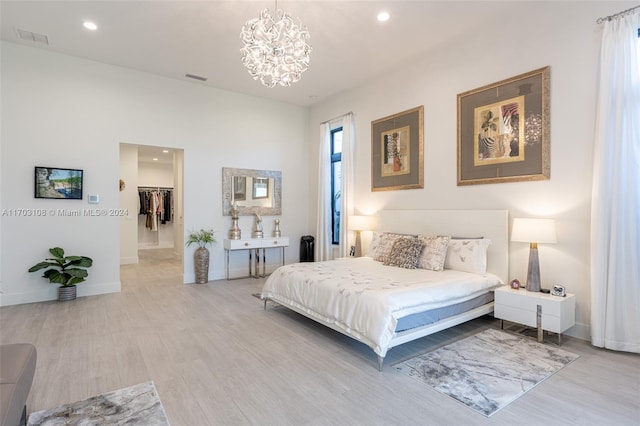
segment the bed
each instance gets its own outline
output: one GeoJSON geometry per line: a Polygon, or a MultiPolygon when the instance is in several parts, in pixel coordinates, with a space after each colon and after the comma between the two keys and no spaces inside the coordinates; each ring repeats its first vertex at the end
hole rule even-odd
{"type": "Polygon", "coordinates": [[[391,348],[493,312],[493,289],[508,281],[508,212],[504,210],[384,210],[377,214],[377,231],[369,245],[368,256],[319,262],[295,263],[279,267],[266,279],[262,292],[265,308],[267,300],[275,302],[368,345],[378,356],[378,369],[382,370],[384,358],[391,348]],[[423,251],[416,269],[408,268],[403,262],[414,264],[416,250],[423,251]],[[434,252],[425,258],[424,242],[434,252]],[[435,266],[430,263],[434,258],[432,254],[437,255],[435,266]],[[446,251],[446,259],[438,265],[442,257],[446,251]]]}

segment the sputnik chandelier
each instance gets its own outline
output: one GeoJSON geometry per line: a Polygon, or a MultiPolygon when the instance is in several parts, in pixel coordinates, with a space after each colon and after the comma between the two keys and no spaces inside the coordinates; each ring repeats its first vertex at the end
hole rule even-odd
{"type": "Polygon", "coordinates": [[[242,62],[254,80],[259,80],[264,85],[271,88],[277,85],[288,86],[300,80],[302,74],[309,66],[310,53],[312,49],[308,43],[309,35],[307,28],[296,24],[286,12],[278,9],[276,0],[275,9],[275,17],[271,16],[269,9],[265,9],[260,13],[260,17],[247,21],[243,27],[240,36],[244,45],[241,49],[242,57],[242,62]]]}

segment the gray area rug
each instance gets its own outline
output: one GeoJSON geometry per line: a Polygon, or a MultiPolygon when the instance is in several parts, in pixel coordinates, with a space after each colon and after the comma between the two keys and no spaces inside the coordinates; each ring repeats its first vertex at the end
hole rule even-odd
{"type": "Polygon", "coordinates": [[[395,369],[430,386],[436,390],[457,400],[488,417],[507,405],[579,357],[575,354],[547,344],[541,344],[532,339],[496,330],[490,329],[395,365],[395,369]]]}
{"type": "Polygon", "coordinates": [[[168,426],[169,423],[153,381],[143,383],[90,398],[85,400],[63,405],[52,409],[39,411],[29,415],[27,425],[32,426],[40,425],[53,426],[63,425],[67,426],[78,425],[129,425],[168,426]]]}

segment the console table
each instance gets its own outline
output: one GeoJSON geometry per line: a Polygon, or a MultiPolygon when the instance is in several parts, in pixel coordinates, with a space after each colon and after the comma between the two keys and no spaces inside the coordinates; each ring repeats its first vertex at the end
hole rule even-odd
{"type": "Polygon", "coordinates": [[[226,255],[226,279],[230,280],[229,273],[230,251],[247,250],[249,255],[248,264],[248,275],[243,277],[235,277],[232,279],[251,277],[257,278],[266,276],[266,249],[271,248],[280,248],[281,252],[282,266],[285,262],[285,254],[284,250],[289,244],[289,237],[266,237],[262,238],[239,239],[235,240],[229,239],[224,239],[224,247],[226,255]],[[262,273],[259,272],[260,254],[262,250],[262,273]]]}

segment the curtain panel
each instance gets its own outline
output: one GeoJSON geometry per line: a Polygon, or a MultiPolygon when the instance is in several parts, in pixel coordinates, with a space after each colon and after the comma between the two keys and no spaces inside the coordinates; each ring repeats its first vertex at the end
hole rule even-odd
{"type": "Polygon", "coordinates": [[[640,13],[618,17],[604,23],[600,60],[600,69],[594,147],[594,165],[591,224],[591,339],[594,346],[617,350],[640,353],[640,214],[640,72],[638,62],[638,29],[640,25],[640,13]]]}

